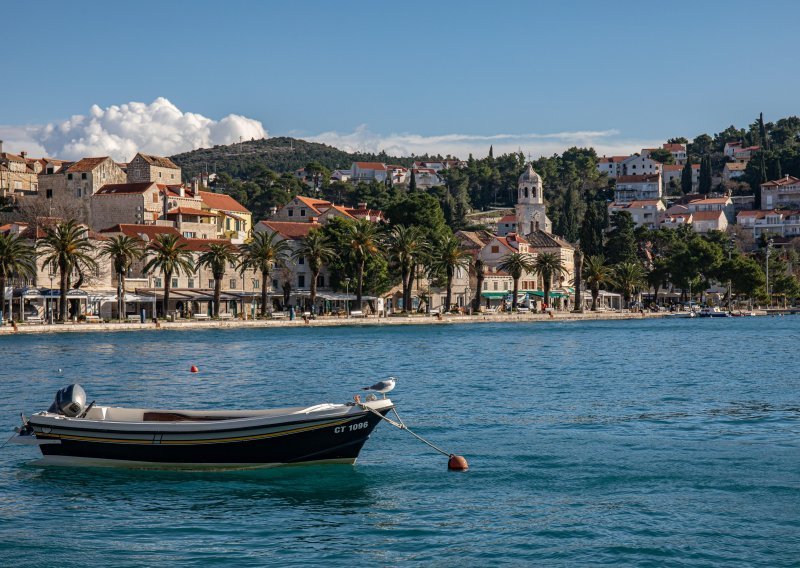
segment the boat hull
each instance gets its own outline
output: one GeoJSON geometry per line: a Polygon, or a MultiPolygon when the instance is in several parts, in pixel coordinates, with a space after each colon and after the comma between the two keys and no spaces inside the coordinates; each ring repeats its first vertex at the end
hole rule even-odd
{"type": "MultiPolygon", "coordinates": [[[[204,430],[183,431],[167,426],[159,430],[111,429],[89,428],[74,424],[53,426],[30,421],[37,439],[43,455],[36,463],[42,465],[76,465],[171,469],[250,469],[292,464],[327,463],[354,463],[371,432],[382,419],[372,412],[350,412],[346,415],[293,421],[277,424],[253,424],[235,428],[215,429],[211,426],[204,430]]],[[[376,411],[384,416],[392,407],[388,406],[376,411]]]]}

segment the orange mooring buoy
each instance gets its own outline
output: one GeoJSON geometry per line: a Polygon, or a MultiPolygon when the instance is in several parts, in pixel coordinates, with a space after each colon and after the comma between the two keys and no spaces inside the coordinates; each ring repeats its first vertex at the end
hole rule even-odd
{"type": "Polygon", "coordinates": [[[457,471],[467,471],[469,467],[467,461],[463,456],[459,456],[454,454],[450,454],[448,464],[448,470],[457,471]]]}
{"type": "Polygon", "coordinates": [[[190,372],[193,373],[198,373],[199,371],[198,367],[194,365],[193,364],[190,368],[190,372]]]}

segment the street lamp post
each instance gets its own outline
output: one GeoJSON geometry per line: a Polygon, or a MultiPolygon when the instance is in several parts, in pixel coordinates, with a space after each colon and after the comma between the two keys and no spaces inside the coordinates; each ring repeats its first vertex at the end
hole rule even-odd
{"type": "Polygon", "coordinates": [[[345,301],[346,309],[346,317],[349,318],[349,290],[350,278],[344,278],[344,280],[343,281],[346,287],[346,297],[345,301]]]}

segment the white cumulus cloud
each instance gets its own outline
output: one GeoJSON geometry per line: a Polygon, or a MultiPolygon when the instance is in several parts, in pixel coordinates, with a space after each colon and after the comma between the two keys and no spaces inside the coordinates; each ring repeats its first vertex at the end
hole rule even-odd
{"type": "Polygon", "coordinates": [[[119,161],[128,161],[139,151],[152,154],[167,156],[197,148],[267,137],[267,133],[260,121],[232,114],[217,121],[196,113],[183,112],[166,98],[160,97],[150,103],[132,102],[102,108],[94,104],[87,115],[75,115],[69,119],[41,126],[13,127],[0,128],[0,135],[8,137],[7,150],[12,151],[27,150],[32,156],[44,148],[43,154],[64,159],[78,159],[83,157],[108,155],[119,161]],[[13,139],[6,133],[17,134],[13,139]]]}
{"type": "Polygon", "coordinates": [[[563,132],[542,134],[538,133],[476,135],[472,134],[448,134],[428,136],[410,133],[396,133],[385,135],[371,132],[366,125],[360,125],[353,132],[345,133],[332,131],[305,137],[307,140],[324,143],[351,152],[374,152],[386,151],[390,155],[403,156],[429,154],[454,155],[464,159],[471,153],[476,157],[485,157],[491,145],[495,155],[519,151],[534,158],[560,153],[571,147],[594,147],[599,155],[625,155],[639,151],[643,148],[660,146],[663,141],[624,139],[617,130],[563,132]]]}

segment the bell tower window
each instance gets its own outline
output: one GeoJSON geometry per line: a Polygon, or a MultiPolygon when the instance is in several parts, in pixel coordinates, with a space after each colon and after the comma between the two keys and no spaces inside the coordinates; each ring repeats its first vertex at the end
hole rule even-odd
{"type": "Polygon", "coordinates": [[[523,196],[527,199],[529,195],[528,192],[528,188],[526,187],[524,191],[525,195],[523,196]]]}

